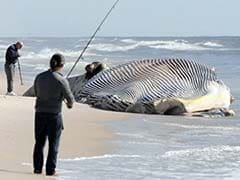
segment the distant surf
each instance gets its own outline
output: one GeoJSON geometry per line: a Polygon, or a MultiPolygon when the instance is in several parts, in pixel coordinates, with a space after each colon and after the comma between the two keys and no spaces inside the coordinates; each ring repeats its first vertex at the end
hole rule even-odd
{"type": "Polygon", "coordinates": [[[90,47],[91,49],[99,51],[115,52],[116,51],[125,51],[134,50],[138,48],[147,48],[162,49],[180,51],[184,51],[189,50],[189,51],[193,50],[194,51],[215,50],[223,50],[224,46],[221,44],[214,42],[209,41],[203,42],[196,42],[192,43],[186,40],[179,39],[177,40],[157,40],[149,41],[129,39],[122,39],[119,44],[113,43],[106,43],[92,44],[90,47]]]}

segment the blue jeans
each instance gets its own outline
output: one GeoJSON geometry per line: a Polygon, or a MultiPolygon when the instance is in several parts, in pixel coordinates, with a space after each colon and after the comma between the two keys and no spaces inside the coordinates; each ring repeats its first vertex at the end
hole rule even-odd
{"type": "Polygon", "coordinates": [[[62,128],[63,130],[63,124],[62,117],[61,113],[53,114],[55,113],[48,113],[36,112],[35,115],[35,145],[33,155],[33,162],[34,170],[42,171],[44,160],[44,155],[43,151],[47,137],[48,139],[49,144],[48,155],[46,165],[46,173],[52,175],[55,171],[57,161],[57,157],[60,139],[62,128]]]}

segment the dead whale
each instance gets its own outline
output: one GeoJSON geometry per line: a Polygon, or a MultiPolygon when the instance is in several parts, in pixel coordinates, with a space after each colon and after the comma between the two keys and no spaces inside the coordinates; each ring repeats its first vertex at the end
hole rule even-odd
{"type": "Polygon", "coordinates": [[[130,112],[154,114],[163,114],[178,115],[189,114],[193,115],[208,114],[233,115],[233,113],[230,109],[231,99],[232,97],[229,89],[222,81],[218,79],[215,71],[202,64],[193,61],[182,59],[147,59],[145,60],[135,61],[124,64],[102,71],[83,83],[83,76],[78,76],[69,78],[70,85],[77,101],[86,103],[98,108],[123,112],[130,112]]]}

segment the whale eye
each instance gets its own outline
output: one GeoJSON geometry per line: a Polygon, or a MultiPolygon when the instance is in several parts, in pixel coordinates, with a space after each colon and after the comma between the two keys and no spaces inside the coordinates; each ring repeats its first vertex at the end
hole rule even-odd
{"type": "Polygon", "coordinates": [[[216,80],[217,83],[221,85],[225,85],[222,80],[216,80]]]}

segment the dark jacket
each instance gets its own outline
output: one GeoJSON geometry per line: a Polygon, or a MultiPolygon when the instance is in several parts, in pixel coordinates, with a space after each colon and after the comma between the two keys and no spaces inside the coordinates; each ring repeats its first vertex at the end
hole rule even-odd
{"type": "Polygon", "coordinates": [[[74,98],[72,93],[68,82],[61,74],[57,72],[53,72],[50,70],[44,72],[39,74],[36,78],[34,82],[34,87],[36,98],[37,96],[36,103],[35,107],[37,112],[56,113],[60,113],[62,108],[62,101],[65,99],[67,102],[72,103],[74,102],[74,98]]]}
{"type": "Polygon", "coordinates": [[[15,64],[20,56],[18,52],[18,50],[15,44],[14,44],[10,46],[9,46],[6,52],[5,58],[6,60],[6,64],[15,64]]]}

